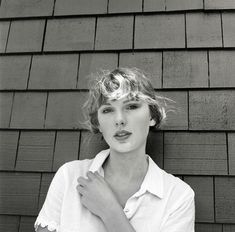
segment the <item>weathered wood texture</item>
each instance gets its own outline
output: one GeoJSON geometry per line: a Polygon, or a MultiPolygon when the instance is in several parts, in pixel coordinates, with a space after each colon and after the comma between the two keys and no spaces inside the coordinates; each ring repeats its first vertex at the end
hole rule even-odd
{"type": "Polygon", "coordinates": [[[117,67],[136,67],[142,69],[148,76],[157,93],[173,100],[167,101],[167,118],[160,131],[150,133],[147,144],[146,153],[150,155],[159,166],[178,176],[191,185],[196,194],[196,232],[235,232],[235,135],[235,10],[235,0],[132,0],[128,1],[102,0],[2,0],[0,4],[0,222],[0,231],[13,232],[24,232],[33,231],[33,223],[44,201],[53,176],[60,166],[71,160],[93,158],[100,150],[108,148],[101,134],[91,135],[87,130],[82,107],[88,95],[87,91],[91,82],[98,77],[96,73],[102,70],[112,70],[117,67]]]}

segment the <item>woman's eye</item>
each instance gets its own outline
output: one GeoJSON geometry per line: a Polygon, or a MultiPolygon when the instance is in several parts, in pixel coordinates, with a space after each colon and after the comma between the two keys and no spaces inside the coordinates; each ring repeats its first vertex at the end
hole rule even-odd
{"type": "Polygon", "coordinates": [[[104,108],[102,111],[102,113],[106,114],[107,113],[112,112],[112,109],[110,108],[104,108]]]}
{"type": "Polygon", "coordinates": [[[139,105],[137,104],[131,104],[127,106],[127,109],[132,110],[139,108],[139,105]]]}

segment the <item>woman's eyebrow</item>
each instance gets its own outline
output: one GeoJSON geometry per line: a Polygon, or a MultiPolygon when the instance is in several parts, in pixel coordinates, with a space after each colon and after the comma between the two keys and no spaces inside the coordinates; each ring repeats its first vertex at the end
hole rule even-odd
{"type": "Polygon", "coordinates": [[[109,106],[111,105],[111,104],[107,102],[105,102],[100,106],[106,106],[104,105],[109,106]]]}
{"type": "Polygon", "coordinates": [[[137,99],[133,98],[129,99],[128,99],[123,102],[123,103],[134,102],[139,102],[137,99]]]}

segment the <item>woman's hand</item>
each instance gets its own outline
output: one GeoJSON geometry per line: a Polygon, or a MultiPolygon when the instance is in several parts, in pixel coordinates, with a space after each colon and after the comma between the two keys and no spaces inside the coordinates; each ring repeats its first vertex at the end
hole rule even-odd
{"type": "Polygon", "coordinates": [[[87,174],[88,180],[83,177],[79,177],[78,180],[78,184],[77,189],[79,193],[81,196],[81,203],[89,210],[94,214],[98,216],[102,219],[107,217],[111,212],[115,212],[115,210],[120,210],[121,206],[118,201],[113,192],[102,176],[98,174],[98,172],[93,173],[89,171],[87,174]]]}

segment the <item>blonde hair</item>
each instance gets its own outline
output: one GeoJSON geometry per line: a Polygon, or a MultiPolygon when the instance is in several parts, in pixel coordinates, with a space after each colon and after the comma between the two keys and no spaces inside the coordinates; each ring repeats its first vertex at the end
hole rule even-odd
{"type": "Polygon", "coordinates": [[[109,100],[110,101],[117,100],[126,97],[132,99],[145,101],[149,106],[151,117],[155,120],[156,124],[152,129],[156,129],[160,127],[160,126],[166,118],[166,112],[167,102],[172,100],[167,98],[157,95],[154,89],[149,80],[144,73],[140,70],[136,68],[118,68],[112,71],[104,70],[102,72],[98,73],[93,76],[91,84],[88,98],[84,105],[84,112],[86,120],[85,123],[89,130],[95,133],[99,133],[98,127],[99,123],[98,120],[98,116],[97,112],[100,106],[109,100]]]}

